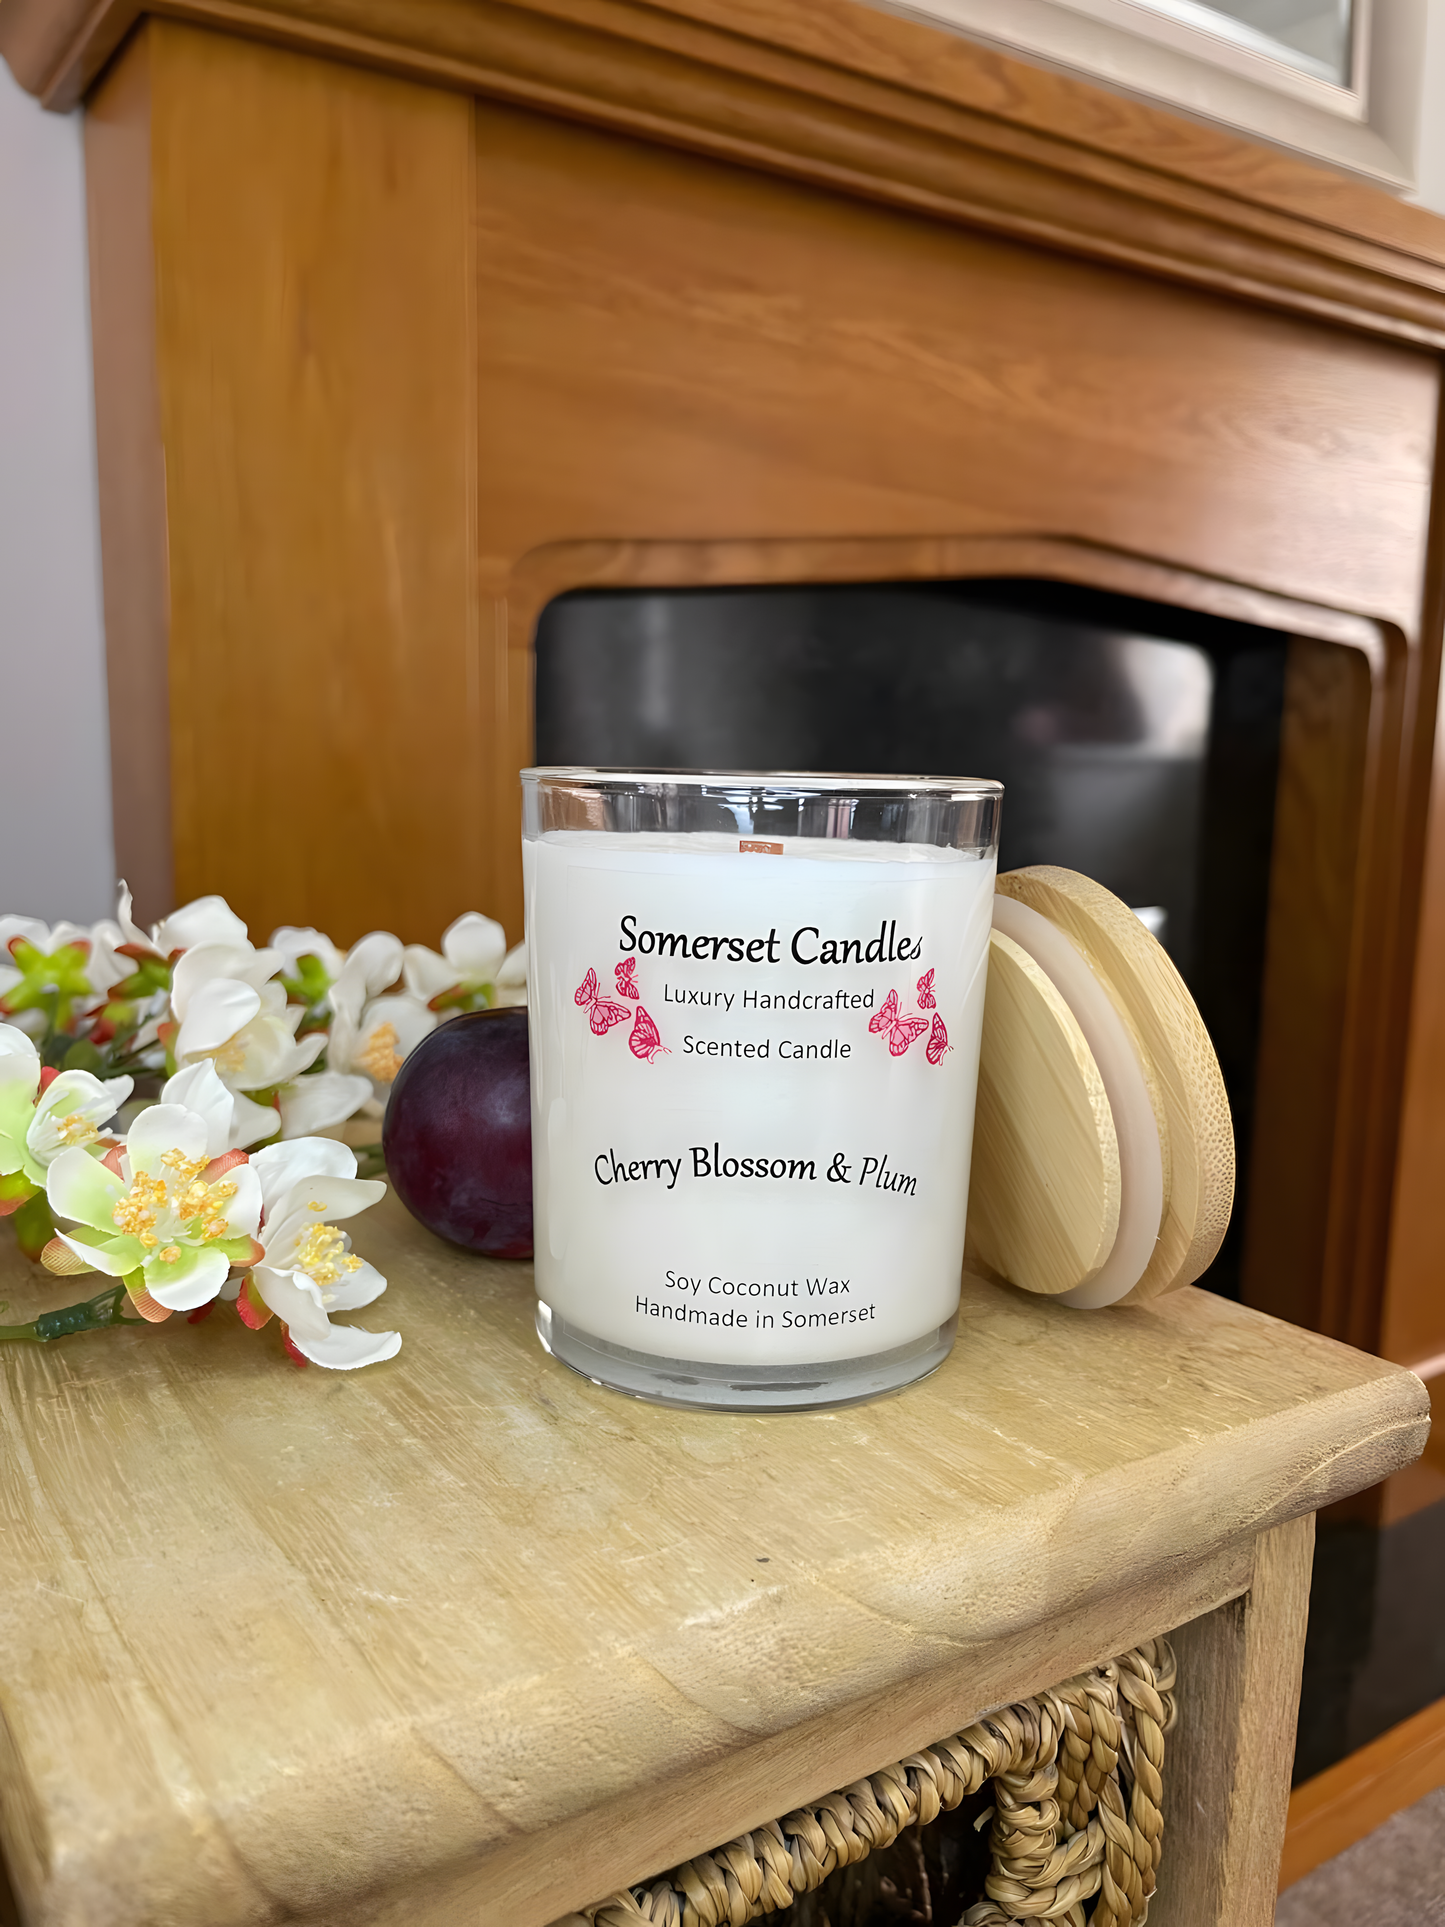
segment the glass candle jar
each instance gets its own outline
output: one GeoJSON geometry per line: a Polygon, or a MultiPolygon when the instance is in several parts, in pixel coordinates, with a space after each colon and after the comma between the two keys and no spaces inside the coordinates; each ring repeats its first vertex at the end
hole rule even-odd
{"type": "Polygon", "coordinates": [[[957,1311],[1002,786],[970,779],[549,768],[523,771],[538,1332],[551,1353],[599,1383],[657,1401],[734,1409],[793,1409],[848,1402],[901,1386],[933,1370],[950,1350],[957,1311]]]}

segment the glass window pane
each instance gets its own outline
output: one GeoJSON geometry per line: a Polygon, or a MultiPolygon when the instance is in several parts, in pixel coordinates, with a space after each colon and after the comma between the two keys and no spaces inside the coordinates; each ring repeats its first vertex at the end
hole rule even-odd
{"type": "Polygon", "coordinates": [[[1213,4],[1200,4],[1200,0],[1141,0],[1150,10],[1221,36],[1322,79],[1344,86],[1350,84],[1350,49],[1354,0],[1213,0],[1213,4]]]}

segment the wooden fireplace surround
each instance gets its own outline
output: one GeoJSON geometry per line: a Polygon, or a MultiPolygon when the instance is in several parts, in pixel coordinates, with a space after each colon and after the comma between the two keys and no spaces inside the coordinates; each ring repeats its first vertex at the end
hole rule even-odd
{"type": "MultiPolygon", "coordinates": [[[[531,756],[531,637],[544,602],[568,587],[1045,575],[1284,628],[1291,644],[1245,1276],[1250,1301],[1409,1363],[1445,1363],[1438,1172],[1445,1140],[1445,788],[1432,789],[1442,616],[1437,430],[1445,333],[1445,223],[1312,165],[844,0],[0,0],[0,48],[23,83],[57,108],[84,101],[118,852],[144,910],[219,888],[256,927],[310,919],[347,941],[377,923],[429,942],[462,907],[489,908],[520,934],[516,768],[531,756]]],[[[1411,1503],[1445,1495],[1445,1468],[1414,1473],[1411,1503]]]]}

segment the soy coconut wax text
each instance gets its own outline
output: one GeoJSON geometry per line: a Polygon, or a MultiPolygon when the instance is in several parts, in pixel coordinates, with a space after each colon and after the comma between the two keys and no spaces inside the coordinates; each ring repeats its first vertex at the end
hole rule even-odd
{"type": "Polygon", "coordinates": [[[589,1376],[641,1395],[714,1405],[798,1406],[852,1399],[920,1376],[948,1352],[958,1300],[996,842],[997,785],[918,780],[527,771],[526,881],[539,1330],[551,1350],[589,1376]],[[910,825],[967,841],[884,839],[910,825]]]}

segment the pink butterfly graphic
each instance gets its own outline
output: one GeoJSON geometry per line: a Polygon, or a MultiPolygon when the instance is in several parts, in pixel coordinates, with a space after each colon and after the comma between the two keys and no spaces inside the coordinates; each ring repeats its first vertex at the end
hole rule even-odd
{"type": "Polygon", "coordinates": [[[900,1014],[899,1000],[896,991],[890,990],[882,1006],[869,1021],[869,1031],[873,1034],[889,1033],[889,1053],[896,1057],[905,1053],[913,1041],[928,1029],[927,1020],[916,1016],[904,1016],[900,1014]]]}
{"type": "Polygon", "coordinates": [[[573,995],[576,1004],[587,1009],[590,1026],[595,1035],[604,1037],[612,1027],[627,1020],[631,1014],[626,1005],[602,998],[599,994],[598,978],[595,969],[589,968],[581,986],[573,995]]]}
{"type": "Polygon", "coordinates": [[[938,1065],[946,1053],[952,1049],[944,1023],[940,1015],[935,1011],[932,1021],[932,1028],[926,1048],[927,1059],[931,1065],[938,1065]]]}
{"type": "Polygon", "coordinates": [[[629,957],[615,967],[616,988],[619,995],[636,1001],[640,994],[634,979],[636,964],[636,957],[629,957]]]}
{"type": "Polygon", "coordinates": [[[934,1009],[936,1001],[933,989],[935,970],[931,968],[917,980],[917,998],[920,1008],[930,1010],[934,1009]]]}
{"type": "Polygon", "coordinates": [[[652,1064],[658,1054],[670,1054],[661,1041],[660,1034],[653,1020],[644,1008],[639,1005],[629,1039],[629,1047],[633,1055],[652,1064]]]}

